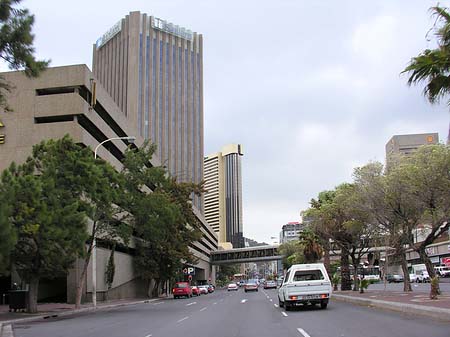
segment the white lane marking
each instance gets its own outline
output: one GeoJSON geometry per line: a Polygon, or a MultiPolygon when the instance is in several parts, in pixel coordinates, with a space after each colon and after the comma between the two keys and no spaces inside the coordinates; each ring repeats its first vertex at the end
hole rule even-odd
{"type": "MultiPolygon", "coordinates": [[[[165,303],[163,302],[156,302],[158,303],[154,303],[153,305],[157,305],[165,303]]],[[[147,336],[146,335],[146,337],[147,337],[147,336]]]]}
{"type": "Polygon", "coordinates": [[[189,316],[187,316],[177,321],[177,323],[179,323],[189,318],[189,316]]]}
{"type": "Polygon", "coordinates": [[[288,317],[288,316],[286,312],[282,312],[282,315],[286,317],[288,317]]]}
{"type": "Polygon", "coordinates": [[[144,336],[147,337],[152,337],[152,334],[148,334],[150,335],[144,336]]]}
{"type": "Polygon", "coordinates": [[[198,303],[196,302],[192,302],[187,304],[186,305],[186,306],[190,306],[198,303]]]}
{"type": "Polygon", "coordinates": [[[299,332],[300,333],[305,337],[310,337],[310,336],[307,332],[300,328],[297,329],[299,332]]]}
{"type": "Polygon", "coordinates": [[[269,299],[270,297],[267,295],[266,297],[269,299]]]}
{"type": "Polygon", "coordinates": [[[278,304],[274,304],[275,307],[278,308],[278,304]]]}
{"type": "Polygon", "coordinates": [[[274,300],[270,299],[270,303],[271,302],[274,300]]]}
{"type": "Polygon", "coordinates": [[[203,311],[207,309],[207,307],[203,307],[205,308],[200,309],[200,311],[203,311]]]}
{"type": "Polygon", "coordinates": [[[214,302],[213,305],[216,305],[217,303],[218,302],[214,302]]]}
{"type": "Polygon", "coordinates": [[[243,299],[242,298],[241,303],[245,303],[247,300],[248,299],[243,299]]]}

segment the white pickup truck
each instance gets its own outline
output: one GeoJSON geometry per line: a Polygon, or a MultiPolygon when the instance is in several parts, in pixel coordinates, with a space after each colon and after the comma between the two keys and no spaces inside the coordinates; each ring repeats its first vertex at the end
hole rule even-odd
{"type": "Polygon", "coordinates": [[[285,276],[282,284],[278,291],[279,307],[285,307],[287,311],[291,309],[291,307],[299,305],[319,304],[323,310],[327,307],[332,291],[331,283],[326,270],[323,264],[318,263],[316,264],[303,264],[293,265],[288,270],[285,276]]]}

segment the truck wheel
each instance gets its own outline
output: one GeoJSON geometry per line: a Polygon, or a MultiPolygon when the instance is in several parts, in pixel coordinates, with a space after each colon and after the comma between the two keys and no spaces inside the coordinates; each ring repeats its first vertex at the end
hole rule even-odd
{"type": "Polygon", "coordinates": [[[329,303],[323,302],[322,301],[320,305],[321,309],[326,309],[328,304],[329,303]]]}

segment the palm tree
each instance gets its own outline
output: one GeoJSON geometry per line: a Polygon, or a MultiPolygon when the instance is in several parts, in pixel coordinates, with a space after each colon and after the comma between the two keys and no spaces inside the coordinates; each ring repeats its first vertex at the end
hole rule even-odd
{"type": "Polygon", "coordinates": [[[321,259],[323,254],[323,249],[320,243],[320,239],[312,230],[307,228],[299,234],[299,238],[300,242],[303,247],[303,252],[305,263],[314,263],[321,259]]]}
{"type": "MultiPolygon", "coordinates": [[[[431,104],[438,103],[444,97],[450,93],[450,15],[448,8],[436,6],[430,8],[432,15],[436,17],[435,24],[432,29],[437,39],[437,49],[427,49],[416,57],[412,58],[408,66],[401,73],[409,73],[408,85],[417,84],[424,81],[427,82],[423,92],[431,104]]],[[[450,126],[449,131],[448,143],[450,143],[450,126]]],[[[450,105],[450,99],[446,104],[450,105]]]]}

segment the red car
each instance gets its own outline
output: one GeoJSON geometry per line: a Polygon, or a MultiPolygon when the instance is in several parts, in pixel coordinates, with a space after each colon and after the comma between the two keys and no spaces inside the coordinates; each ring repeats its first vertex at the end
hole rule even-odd
{"type": "Polygon", "coordinates": [[[188,282],[177,282],[172,290],[174,299],[184,296],[189,298],[192,297],[192,290],[188,282]]]}
{"type": "Polygon", "coordinates": [[[201,294],[200,289],[196,286],[191,286],[192,294],[196,296],[200,296],[201,294]]]}

